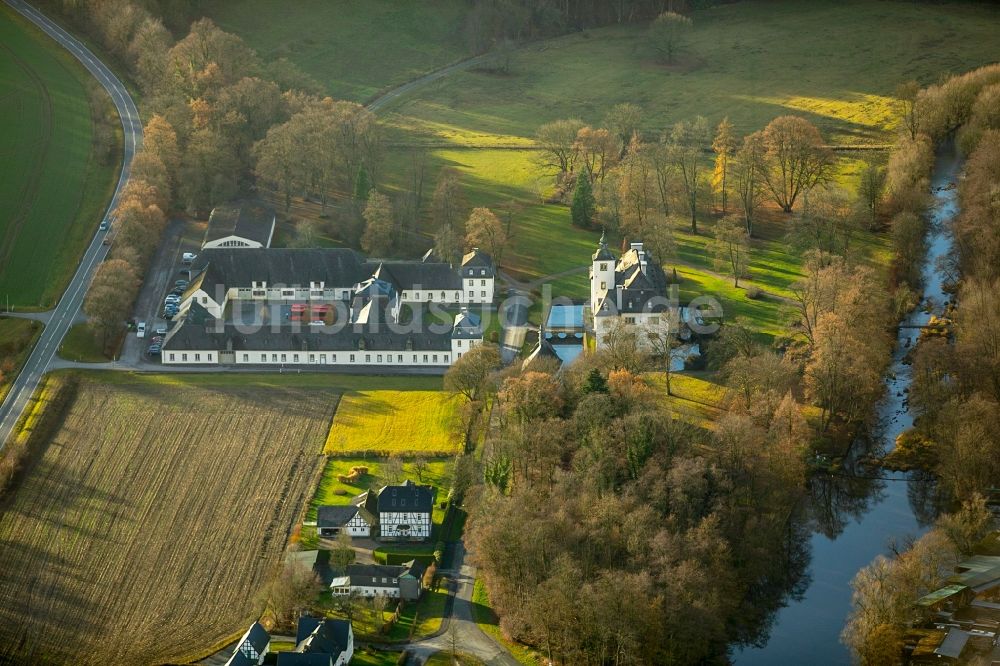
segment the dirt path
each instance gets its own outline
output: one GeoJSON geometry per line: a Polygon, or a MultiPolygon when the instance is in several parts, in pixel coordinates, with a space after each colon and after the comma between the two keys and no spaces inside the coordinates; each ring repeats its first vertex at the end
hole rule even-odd
{"type": "Polygon", "coordinates": [[[365,105],[371,111],[376,112],[406,94],[423,87],[432,82],[438,80],[456,72],[468,69],[485,61],[488,55],[480,55],[463,60],[426,74],[385,92],[365,105]]]}

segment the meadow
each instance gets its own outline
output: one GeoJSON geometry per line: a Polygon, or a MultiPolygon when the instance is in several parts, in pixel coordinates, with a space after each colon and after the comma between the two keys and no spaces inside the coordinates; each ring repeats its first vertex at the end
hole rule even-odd
{"type": "Polygon", "coordinates": [[[467,55],[461,36],[462,19],[467,5],[460,0],[435,0],[431,11],[425,3],[412,0],[366,0],[362,3],[343,0],[300,0],[290,3],[273,0],[246,0],[236,3],[219,0],[208,0],[199,4],[200,11],[226,30],[240,34],[266,59],[288,58],[326,87],[329,93],[340,99],[365,102],[378,92],[403,83],[428,71],[450,64],[467,55]]]}
{"type": "Polygon", "coordinates": [[[338,456],[364,454],[385,456],[397,453],[410,456],[417,455],[439,456],[458,453],[461,447],[461,435],[457,419],[458,398],[441,391],[400,391],[376,390],[372,391],[360,391],[345,395],[339,406],[326,442],[325,453],[338,456]]]}
{"type": "Polygon", "coordinates": [[[0,307],[46,309],[53,305],[69,281],[83,251],[95,233],[113,189],[117,174],[118,150],[116,145],[107,153],[115,156],[108,165],[101,162],[93,142],[93,123],[115,115],[109,100],[78,62],[6,5],[0,7],[0,152],[5,177],[0,180],[0,276],[0,307]]]}
{"type": "MultiPolygon", "coordinates": [[[[893,96],[897,84],[912,78],[924,83],[997,59],[994,36],[1000,25],[1000,9],[988,3],[908,4],[857,0],[796,3],[764,0],[729,4],[693,13],[694,27],[678,64],[665,66],[652,61],[643,42],[645,26],[608,27],[525,44],[514,53],[510,73],[501,74],[472,69],[451,74],[398,99],[379,112],[388,126],[389,142],[383,188],[402,193],[410,181],[409,147],[424,146],[429,152],[429,182],[446,166],[460,171],[470,206],[515,207],[512,237],[503,259],[503,271],[523,282],[551,281],[554,294],[579,299],[588,296],[585,270],[600,233],[571,227],[567,206],[542,203],[551,190],[552,173],[541,168],[532,139],[539,124],[567,116],[598,124],[612,105],[628,101],[642,108],[641,130],[650,139],[676,121],[704,114],[713,124],[728,115],[740,134],[759,129],[779,114],[794,113],[815,122],[830,145],[870,147],[880,160],[897,127],[898,105],[893,96]],[[577,268],[579,273],[547,278],[577,268]]],[[[764,337],[773,338],[786,328],[787,313],[782,300],[801,273],[801,253],[789,248],[784,238],[788,221],[768,210],[774,223],[755,243],[749,283],[771,295],[753,302],[718,273],[707,249],[715,216],[706,210],[697,237],[677,224],[677,256],[662,258],[670,271],[676,265],[683,295],[715,294],[730,315],[745,317],[764,337]]],[[[285,55],[311,73],[334,95],[345,95],[343,63],[327,63],[333,52],[351,53],[358,46],[343,30],[357,17],[352,10],[323,35],[296,10],[279,32],[263,22],[250,24],[280,5],[272,0],[253,0],[251,12],[237,5],[209,4],[209,14],[240,34],[265,55],[285,55]],[[307,37],[293,45],[286,33],[295,23],[307,37]]],[[[380,43],[415,46],[423,52],[401,65],[394,46],[371,50],[355,63],[359,75],[369,75],[379,85],[398,75],[397,81],[442,64],[441,45],[455,45],[454,39],[418,41],[416,22],[386,21],[383,3],[371,3],[372,25],[380,26],[380,43]]],[[[885,265],[887,238],[867,233],[860,240],[862,259],[876,265],[885,265]]],[[[859,157],[842,153],[837,170],[837,185],[854,190],[859,157]]],[[[442,17],[435,31],[455,22],[453,4],[434,5],[442,17]]],[[[426,209],[420,230],[423,249],[430,244],[431,223],[426,209]]]]}
{"type": "Polygon", "coordinates": [[[182,662],[242,631],[261,610],[255,597],[282,560],[289,535],[322,469],[321,449],[339,396],[336,391],[282,387],[261,391],[251,383],[212,388],[190,382],[164,382],[158,377],[116,376],[114,382],[97,382],[91,373],[82,373],[81,385],[60,426],[0,513],[0,596],[0,661],[95,664],[182,662]]]}

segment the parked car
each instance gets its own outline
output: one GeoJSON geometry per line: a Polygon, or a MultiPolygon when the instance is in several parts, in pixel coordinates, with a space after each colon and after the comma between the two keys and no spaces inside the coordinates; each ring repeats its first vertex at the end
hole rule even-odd
{"type": "Polygon", "coordinates": [[[179,295],[172,294],[168,294],[164,300],[165,305],[175,304],[179,306],[180,300],[179,295]]]}
{"type": "Polygon", "coordinates": [[[189,286],[189,281],[185,279],[180,279],[176,281],[175,282],[175,287],[182,288],[180,289],[185,289],[189,286]]]}
{"type": "Polygon", "coordinates": [[[151,345],[158,345],[162,346],[164,339],[162,336],[157,336],[150,339],[151,345]]]}
{"type": "Polygon", "coordinates": [[[191,264],[197,256],[196,254],[188,252],[184,252],[182,256],[182,260],[184,264],[191,264]]]}
{"type": "Polygon", "coordinates": [[[158,344],[154,344],[147,349],[147,353],[152,356],[161,355],[162,346],[158,344]]]}
{"type": "Polygon", "coordinates": [[[146,322],[138,322],[136,329],[136,333],[138,338],[144,338],[146,330],[146,322]]]}
{"type": "Polygon", "coordinates": [[[155,327],[154,332],[156,335],[161,336],[165,335],[168,331],[168,326],[165,324],[160,324],[155,327]]]}
{"type": "Polygon", "coordinates": [[[180,296],[184,293],[184,289],[183,289],[179,287],[176,287],[170,291],[170,295],[180,296]]]}

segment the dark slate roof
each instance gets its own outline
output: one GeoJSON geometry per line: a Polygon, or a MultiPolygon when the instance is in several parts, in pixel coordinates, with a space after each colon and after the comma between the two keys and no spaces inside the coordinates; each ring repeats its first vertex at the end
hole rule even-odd
{"type": "Polygon", "coordinates": [[[244,643],[250,643],[257,653],[261,653],[270,642],[270,635],[259,622],[255,622],[250,628],[241,641],[241,645],[244,643]]]}
{"type": "Polygon", "coordinates": [[[346,566],[346,574],[350,579],[351,587],[370,586],[393,586],[392,580],[408,575],[420,580],[426,568],[414,560],[400,565],[354,564],[346,566]],[[384,577],[388,582],[382,583],[384,577]]]}
{"type": "Polygon", "coordinates": [[[256,666],[257,662],[251,659],[237,649],[227,662],[226,661],[225,666],[256,666]]]}
{"type": "Polygon", "coordinates": [[[335,656],[347,648],[351,632],[351,624],[349,620],[337,620],[317,618],[309,616],[299,617],[296,636],[296,649],[309,653],[323,653],[335,656]]]}
{"type": "Polygon", "coordinates": [[[248,332],[247,328],[225,323],[220,330],[217,324],[200,325],[185,321],[171,331],[172,335],[164,341],[163,349],[167,351],[186,351],[231,350],[235,352],[272,352],[353,352],[357,351],[428,352],[451,352],[451,331],[435,332],[430,330],[412,333],[394,332],[384,323],[377,327],[361,325],[321,326],[284,324],[276,328],[266,324],[248,332]]]}
{"type": "Polygon", "coordinates": [[[475,248],[463,256],[461,264],[461,272],[463,276],[476,276],[493,277],[495,270],[494,264],[490,255],[481,251],[477,248],[475,248]],[[481,273],[482,269],[487,272],[481,273]]]}
{"type": "Polygon", "coordinates": [[[479,339],[483,337],[483,334],[480,317],[473,312],[463,311],[456,317],[451,337],[457,339],[479,339]]]}
{"type": "Polygon", "coordinates": [[[526,358],[522,364],[522,368],[528,368],[534,361],[542,359],[551,359],[561,364],[562,360],[558,355],[550,342],[543,337],[530,355],[526,358]]]}
{"type": "MultiPolygon", "coordinates": [[[[448,263],[424,260],[420,262],[381,262],[374,267],[372,273],[378,277],[391,283],[399,290],[446,290],[454,291],[462,289],[461,277],[448,263]]],[[[371,261],[367,265],[372,266],[371,261]]]]}
{"type": "Polygon", "coordinates": [[[317,511],[317,527],[342,527],[352,520],[358,512],[358,507],[351,505],[341,505],[335,506],[325,505],[319,507],[317,511]]]}
{"type": "MultiPolygon", "coordinates": [[[[351,287],[375,275],[401,289],[457,290],[462,288],[460,277],[450,264],[437,261],[369,261],[353,250],[342,248],[214,248],[203,251],[192,266],[194,273],[204,272],[201,289],[213,295],[217,286],[250,288],[253,281],[264,281],[270,286],[308,286],[310,282],[324,282],[327,287],[351,287]]],[[[490,261],[488,275],[492,275],[492,262],[490,261]]]]}
{"type": "Polygon", "coordinates": [[[419,512],[432,513],[434,501],[434,490],[432,486],[418,485],[408,479],[402,485],[392,485],[384,486],[378,493],[378,509],[380,513],[394,511],[419,512]]]}
{"type": "Polygon", "coordinates": [[[339,654],[313,653],[277,652],[277,666],[331,666],[339,654]]]}
{"type": "Polygon", "coordinates": [[[197,258],[192,268],[195,272],[204,271],[205,275],[201,288],[208,293],[214,295],[216,286],[250,288],[253,281],[265,281],[268,285],[303,286],[308,287],[310,282],[323,282],[329,287],[350,287],[370,277],[373,269],[355,250],[340,248],[301,249],[295,248],[214,248],[203,251],[197,258]]]}
{"type": "Polygon", "coordinates": [[[204,242],[214,241],[230,236],[237,236],[258,242],[265,246],[269,244],[273,230],[275,217],[274,210],[261,202],[247,201],[218,206],[211,212],[206,231],[204,242]]]}
{"type": "Polygon", "coordinates": [[[631,249],[622,255],[616,266],[615,279],[615,288],[608,289],[604,299],[599,304],[595,317],[619,313],[631,314],[654,312],[662,312],[670,308],[664,300],[668,284],[666,275],[657,261],[646,252],[645,269],[643,271],[637,250],[631,249]],[[622,287],[621,308],[617,307],[617,287],[622,287]],[[605,301],[611,307],[604,309],[605,301]]]}
{"type": "Polygon", "coordinates": [[[947,635],[939,647],[933,651],[935,655],[956,659],[960,658],[970,637],[969,633],[963,630],[952,627],[948,631],[947,635]]]}

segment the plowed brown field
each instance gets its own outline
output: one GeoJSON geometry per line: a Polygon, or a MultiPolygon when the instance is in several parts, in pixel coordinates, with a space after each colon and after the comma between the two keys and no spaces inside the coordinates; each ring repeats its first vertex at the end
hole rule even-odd
{"type": "Polygon", "coordinates": [[[195,387],[138,379],[111,385],[84,380],[56,435],[0,513],[0,663],[150,664],[184,660],[244,629],[260,610],[255,597],[281,560],[290,529],[314,489],[324,459],[320,456],[339,396],[331,390],[278,387],[195,387]]]}

